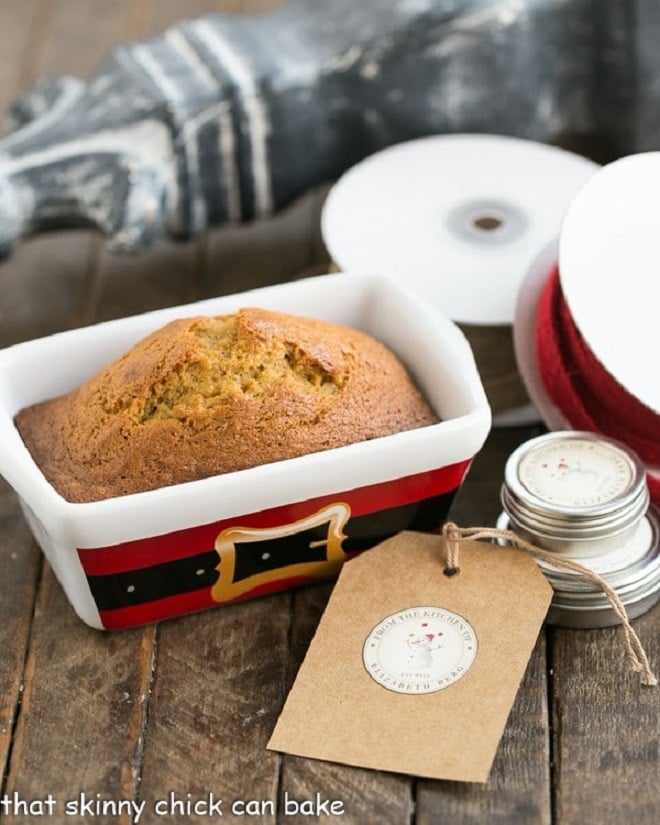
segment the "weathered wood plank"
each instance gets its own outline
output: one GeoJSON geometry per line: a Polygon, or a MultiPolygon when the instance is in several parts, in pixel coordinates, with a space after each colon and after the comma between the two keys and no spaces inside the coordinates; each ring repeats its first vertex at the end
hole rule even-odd
{"type": "MultiPolygon", "coordinates": [[[[135,796],[141,758],[141,746],[153,651],[154,628],[114,635],[104,635],[85,627],[71,610],[49,567],[45,565],[26,664],[25,685],[6,781],[6,791],[30,800],[52,793],[61,805],[82,793],[112,800],[130,800],[135,796]]],[[[26,245],[0,272],[3,290],[3,342],[30,337],[94,320],[91,281],[97,266],[98,241],[90,233],[66,233],[38,239],[26,245]]],[[[85,75],[111,46],[127,36],[129,0],[115,4],[92,2],[40,4],[51,11],[42,53],[31,74],[63,72],[85,75]]],[[[128,823],[131,819],[102,817],[95,821],[128,823]]],[[[89,821],[85,818],[68,817],[66,821],[89,821]]],[[[29,626],[32,609],[24,620],[29,626]]]]}
{"type": "MultiPolygon", "coordinates": [[[[346,825],[362,825],[366,822],[383,823],[390,825],[408,825],[414,807],[410,778],[313,760],[284,754],[280,795],[286,794],[294,801],[315,800],[317,792],[324,799],[344,802],[344,812],[339,820],[346,825]]],[[[291,687],[330,595],[331,584],[303,589],[295,594],[287,691],[291,687]]],[[[311,821],[308,815],[287,813],[285,808],[280,811],[277,823],[299,825],[311,821]]],[[[319,704],[324,697],[318,696],[319,704]]]]}
{"type": "Polygon", "coordinates": [[[184,4],[179,0],[156,0],[151,18],[153,31],[159,25],[162,30],[184,19],[194,19],[214,12],[231,13],[241,13],[243,9],[243,0],[190,0],[184,4]]]}
{"type": "Polygon", "coordinates": [[[17,499],[4,481],[0,479],[0,566],[2,573],[0,580],[0,649],[3,653],[0,659],[0,776],[4,775],[11,746],[14,720],[23,682],[23,667],[31,629],[36,585],[41,568],[41,557],[21,515],[17,499]]]}
{"type": "Polygon", "coordinates": [[[450,518],[461,526],[494,526],[501,511],[500,498],[500,490],[504,475],[504,468],[508,457],[520,443],[539,434],[543,431],[538,427],[513,427],[492,430],[483,448],[475,458],[468,472],[465,484],[459,491],[451,509],[450,518]]]}
{"type": "MultiPolygon", "coordinates": [[[[592,630],[555,630],[552,640],[553,692],[552,725],[555,732],[554,791],[558,825],[570,825],[578,821],[584,825],[617,825],[626,821],[637,825],[655,825],[660,817],[659,771],[660,759],[660,689],[641,686],[638,675],[631,671],[625,656],[621,627],[592,630]]],[[[660,670],[660,605],[637,620],[634,624],[656,673],[660,670]]]]}
{"type": "Polygon", "coordinates": [[[541,634],[529,663],[501,741],[488,783],[482,786],[468,783],[420,781],[417,788],[417,825],[451,822],[457,825],[482,822],[493,825],[548,825],[552,822],[550,783],[545,637],[541,634]]]}
{"type": "MultiPolygon", "coordinates": [[[[210,800],[210,795],[223,800],[223,822],[242,822],[245,818],[230,815],[232,802],[254,800],[275,806],[279,771],[279,756],[264,749],[283,700],[290,617],[290,595],[283,594],[218,608],[162,624],[159,629],[158,656],[144,747],[144,761],[140,794],[150,808],[173,792],[178,800],[210,800]]],[[[164,823],[179,823],[184,819],[170,806],[157,821],[164,823]]],[[[275,823],[275,816],[267,810],[261,816],[248,817],[251,823],[275,823]]],[[[186,818],[185,822],[209,822],[208,817],[199,812],[186,818]]]]}
{"type": "MultiPolygon", "coordinates": [[[[541,635],[534,650],[503,735],[488,783],[484,785],[423,781],[418,784],[416,822],[420,825],[450,821],[458,823],[483,822],[505,825],[512,823],[543,825],[551,821],[549,754],[550,741],[547,699],[547,671],[545,636],[541,635]]],[[[499,493],[507,457],[519,443],[537,433],[533,428],[513,428],[493,431],[471,467],[467,480],[451,510],[450,517],[462,526],[493,526],[500,512],[499,493]]]]}
{"type": "Polygon", "coordinates": [[[0,51],[3,68],[0,80],[0,135],[4,132],[7,125],[4,119],[10,104],[19,89],[24,85],[31,59],[34,42],[34,35],[37,0],[18,3],[13,0],[0,0],[0,51]]]}
{"type": "MultiPolygon", "coordinates": [[[[0,556],[3,572],[0,597],[0,648],[4,651],[0,668],[0,761],[3,778],[8,771],[13,732],[25,680],[24,667],[33,621],[34,604],[42,565],[42,558],[21,515],[16,497],[3,482],[0,498],[0,556]]],[[[77,305],[76,292],[84,273],[84,266],[70,266],[72,260],[68,250],[69,237],[66,233],[50,246],[44,241],[22,249],[11,262],[0,266],[0,347],[68,326],[72,323],[77,305]],[[57,279],[44,282],[44,273],[49,270],[57,279]]],[[[1,2],[0,7],[0,47],[4,68],[0,82],[0,105],[4,109],[33,75],[33,64],[41,59],[42,36],[47,22],[47,12],[35,2],[17,3],[1,2]]]]}
{"type": "Polygon", "coordinates": [[[241,0],[241,12],[248,14],[257,14],[266,13],[282,5],[285,0],[241,0]]]}
{"type": "Polygon", "coordinates": [[[85,317],[84,307],[90,276],[93,251],[90,237],[82,237],[87,233],[61,232],[56,235],[36,238],[19,247],[11,259],[0,266],[0,346],[5,346],[80,325],[85,317]]]}
{"type": "MultiPolygon", "coordinates": [[[[13,258],[0,267],[0,288],[3,297],[0,303],[0,345],[43,335],[79,324],[86,319],[85,300],[90,291],[89,279],[94,268],[98,246],[92,233],[82,231],[61,233],[32,240],[18,249],[13,258]]],[[[70,74],[85,78],[92,72],[114,44],[128,36],[128,11],[136,4],[130,0],[108,3],[101,0],[54,0],[48,3],[36,3],[33,16],[27,21],[33,30],[29,40],[28,56],[31,61],[22,67],[19,78],[21,89],[25,89],[45,75],[70,74]]],[[[18,94],[20,88],[12,88],[10,98],[18,94]]],[[[5,81],[0,86],[7,91],[5,81]]]]}
{"type": "Polygon", "coordinates": [[[332,182],[328,182],[326,185],[318,187],[313,194],[313,200],[311,220],[312,224],[312,242],[311,257],[314,264],[320,264],[324,272],[331,272],[331,259],[324,241],[321,228],[321,221],[322,211],[327,197],[332,186],[332,182]]]}
{"type": "Polygon", "coordinates": [[[129,38],[135,37],[138,33],[131,29],[131,11],[141,5],[141,0],[64,0],[49,0],[49,3],[38,2],[41,12],[48,15],[47,34],[44,39],[43,47],[37,59],[33,61],[29,75],[29,82],[35,82],[39,77],[60,74],[72,74],[85,80],[93,73],[115,44],[129,38]]]}
{"type": "MultiPolygon", "coordinates": [[[[88,240],[80,239],[80,233],[63,233],[57,236],[37,239],[18,249],[12,260],[0,264],[0,346],[53,332],[74,324],[79,313],[79,297],[85,280],[89,250],[88,240]]],[[[55,4],[28,2],[19,4],[6,0],[0,6],[0,51],[3,55],[3,73],[0,79],[0,101],[3,113],[10,101],[31,84],[46,70],[56,73],[62,71],[62,65],[55,56],[46,57],[52,23],[51,12],[55,4]]]]}
{"type": "Polygon", "coordinates": [[[140,257],[122,257],[114,256],[103,249],[100,254],[93,285],[86,308],[86,315],[97,320],[104,320],[130,315],[155,309],[189,302],[198,298],[200,294],[201,247],[199,241],[183,244],[161,241],[140,257]]]}
{"type": "MultiPolygon", "coordinates": [[[[120,634],[104,634],[86,627],[72,611],[50,568],[46,565],[36,607],[31,646],[27,661],[21,711],[19,715],[6,790],[10,797],[15,793],[23,800],[43,799],[50,792],[58,802],[59,821],[82,823],[91,821],[85,816],[62,816],[66,800],[78,800],[83,792],[90,799],[131,800],[135,791],[135,780],[141,755],[140,746],[151,661],[153,631],[127,631],[120,634]]],[[[93,821],[128,825],[130,818],[101,817],[93,821]]],[[[31,816],[14,816],[12,822],[33,823],[31,816]]]]}
{"type": "Polygon", "coordinates": [[[209,233],[208,253],[204,273],[203,292],[205,296],[229,294],[294,279],[316,262],[312,256],[316,249],[313,239],[318,227],[318,208],[313,192],[274,217],[250,224],[224,227],[209,233]]]}
{"type": "MultiPolygon", "coordinates": [[[[233,799],[254,800],[275,804],[279,766],[278,756],[265,753],[265,745],[274,721],[273,714],[281,704],[289,620],[289,596],[220,609],[166,623],[158,628],[154,680],[144,738],[144,762],[139,769],[139,796],[150,811],[159,802],[158,822],[181,822],[181,806],[193,802],[225,799],[225,812],[233,799]]],[[[138,259],[115,258],[102,250],[90,311],[96,318],[108,318],[194,300],[200,292],[199,270],[205,258],[205,238],[184,244],[162,243],[138,259]]],[[[142,35],[168,27],[183,15],[180,4],[153,4],[142,35]]],[[[227,4],[197,2],[194,11],[201,14],[227,4]]],[[[186,821],[208,821],[204,814],[192,814],[186,821]]],[[[253,821],[275,821],[267,814],[253,821]]]]}

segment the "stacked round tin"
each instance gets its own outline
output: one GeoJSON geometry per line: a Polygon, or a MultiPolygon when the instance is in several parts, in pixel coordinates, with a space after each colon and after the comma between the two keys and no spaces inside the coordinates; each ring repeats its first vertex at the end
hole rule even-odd
{"type": "MultiPolygon", "coordinates": [[[[639,459],[628,447],[614,440],[588,432],[561,431],[547,434],[523,443],[507,460],[501,495],[503,510],[497,526],[512,530],[524,539],[538,547],[574,561],[599,575],[616,592],[631,618],[639,616],[660,600],[660,549],[658,516],[650,506],[645,469],[639,459]]],[[[572,627],[602,627],[620,622],[602,588],[577,572],[537,559],[538,564],[555,591],[548,619],[549,623],[572,627]]]]}

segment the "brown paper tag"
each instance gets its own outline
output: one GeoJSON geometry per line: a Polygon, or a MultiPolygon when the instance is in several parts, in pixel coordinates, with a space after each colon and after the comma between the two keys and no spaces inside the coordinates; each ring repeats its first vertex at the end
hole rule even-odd
{"type": "Polygon", "coordinates": [[[267,748],[339,763],[432,778],[486,783],[510,709],[552,597],[552,590],[532,558],[518,549],[461,541],[458,575],[444,576],[446,545],[442,536],[403,532],[345,564],[267,748]]]}

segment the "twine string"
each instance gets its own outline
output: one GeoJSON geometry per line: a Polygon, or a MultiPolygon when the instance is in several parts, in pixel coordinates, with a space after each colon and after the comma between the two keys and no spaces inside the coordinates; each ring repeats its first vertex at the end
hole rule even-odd
{"type": "Polygon", "coordinates": [[[632,627],[625,608],[617,593],[600,575],[572,560],[546,550],[541,549],[523,539],[510,530],[487,527],[478,527],[462,528],[451,522],[443,525],[442,533],[447,545],[447,569],[458,570],[460,540],[467,539],[476,541],[483,540],[503,540],[539,559],[553,565],[573,572],[588,580],[601,589],[609,601],[615,614],[620,621],[623,628],[627,655],[633,670],[641,673],[642,684],[649,686],[657,686],[657,679],[652,670],[648,657],[638,636],[632,627]]]}
{"type": "Polygon", "coordinates": [[[448,576],[453,576],[461,571],[458,565],[459,559],[459,543],[461,536],[459,531],[456,525],[452,523],[446,523],[443,528],[443,535],[445,539],[446,553],[446,563],[443,573],[448,576]]]}

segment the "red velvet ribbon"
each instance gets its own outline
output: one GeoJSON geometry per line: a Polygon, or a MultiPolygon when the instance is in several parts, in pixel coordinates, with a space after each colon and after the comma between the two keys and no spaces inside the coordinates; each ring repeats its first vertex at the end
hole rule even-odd
{"type": "MultiPolygon", "coordinates": [[[[540,378],[549,397],[574,428],[597,432],[621,441],[633,449],[645,464],[660,466],[660,415],[631,395],[605,368],[596,357],[577,328],[563,296],[558,270],[555,266],[543,290],[538,307],[535,347],[540,378]]],[[[660,500],[660,479],[649,475],[648,481],[652,498],[656,501],[660,500]]]]}

